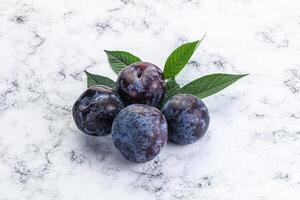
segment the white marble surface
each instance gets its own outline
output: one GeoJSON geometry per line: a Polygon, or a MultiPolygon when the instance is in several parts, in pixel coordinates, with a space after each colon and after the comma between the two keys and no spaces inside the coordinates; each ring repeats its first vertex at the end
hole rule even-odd
{"type": "Polygon", "coordinates": [[[226,1],[208,0],[159,0],[145,1],[129,0],[0,0],[0,200],[33,199],[93,200],[128,199],[184,200],[189,199],[232,200],[271,200],[284,199],[295,200],[300,198],[300,0],[230,0],[226,1]],[[239,73],[251,74],[217,95],[204,100],[211,112],[211,123],[207,135],[198,142],[187,146],[168,145],[156,160],[145,164],[133,164],[124,160],[113,146],[110,136],[99,138],[85,136],[77,130],[71,117],[71,107],[74,101],[86,87],[84,69],[116,79],[116,77],[110,69],[103,49],[129,51],[162,67],[171,50],[186,41],[191,41],[201,38],[204,33],[208,34],[189,65],[178,77],[179,83],[185,83],[201,75],[216,72],[239,73]]]}

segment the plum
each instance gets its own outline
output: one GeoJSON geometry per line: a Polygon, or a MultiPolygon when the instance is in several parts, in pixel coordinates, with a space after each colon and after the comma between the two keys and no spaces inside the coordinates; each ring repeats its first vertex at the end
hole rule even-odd
{"type": "Polygon", "coordinates": [[[120,151],[122,156],[128,160],[139,163],[146,162],[151,160],[155,158],[160,152],[166,143],[167,141],[167,123],[165,118],[161,111],[156,108],[147,105],[139,104],[133,104],[120,111],[120,112],[115,118],[112,127],[112,136],[115,147],[120,151]]]}
{"type": "Polygon", "coordinates": [[[168,100],[164,106],[162,111],[167,121],[168,125],[168,138],[172,141],[178,144],[184,145],[185,144],[190,144],[195,142],[201,138],[206,132],[208,128],[210,120],[209,113],[207,108],[203,102],[198,98],[192,95],[184,94],[177,94],[168,100]]]}
{"type": "Polygon", "coordinates": [[[112,89],[108,87],[102,85],[93,86],[88,88],[76,101],[74,105],[72,110],[73,114],[73,118],[77,127],[86,134],[96,136],[102,136],[110,134],[113,120],[120,111],[124,106],[118,94],[112,89]]]}
{"type": "Polygon", "coordinates": [[[117,91],[123,100],[126,105],[137,104],[146,104],[151,106],[158,107],[164,96],[166,90],[165,83],[162,71],[158,67],[153,64],[146,62],[137,62],[132,64],[121,71],[118,77],[117,82],[117,91]]]}

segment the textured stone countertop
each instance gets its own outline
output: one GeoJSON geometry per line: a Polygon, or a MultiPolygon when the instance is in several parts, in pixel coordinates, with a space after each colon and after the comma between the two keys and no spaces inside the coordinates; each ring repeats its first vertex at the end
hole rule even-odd
{"type": "Polygon", "coordinates": [[[177,200],[204,199],[211,200],[295,200],[300,198],[300,0],[230,0],[226,1],[208,0],[154,0],[150,1],[126,0],[0,0],[0,200],[46,200],[50,199],[67,200],[105,200],[134,199],[177,200]],[[83,69],[116,79],[116,75],[110,69],[103,49],[129,51],[147,61],[153,62],[162,68],[167,57],[174,48],[185,42],[200,39],[206,32],[206,36],[188,65],[177,78],[182,85],[201,75],[218,72],[251,74],[216,95],[203,99],[210,111],[211,121],[207,134],[198,142],[188,146],[179,146],[169,143],[157,159],[145,164],[134,164],[123,159],[114,147],[110,136],[99,138],[89,137],[81,133],[75,126],[71,116],[71,108],[73,103],[86,87],[86,79],[83,69]]]}

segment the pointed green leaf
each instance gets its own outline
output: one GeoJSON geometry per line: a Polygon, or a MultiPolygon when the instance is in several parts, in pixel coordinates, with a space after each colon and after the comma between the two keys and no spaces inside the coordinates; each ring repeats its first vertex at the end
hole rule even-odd
{"type": "Polygon", "coordinates": [[[200,98],[204,98],[220,91],[233,83],[239,79],[249,74],[238,75],[230,74],[224,74],[218,73],[220,74],[213,74],[205,76],[204,76],[189,83],[183,87],[181,91],[182,93],[186,93],[194,95],[200,98]]]}
{"type": "Polygon", "coordinates": [[[104,50],[108,57],[108,58],[110,65],[115,73],[117,74],[124,68],[131,64],[136,62],[141,61],[140,58],[139,58],[128,52],[122,51],[112,51],[104,50]]]}
{"type": "Polygon", "coordinates": [[[164,69],[164,75],[165,79],[168,79],[173,77],[177,75],[184,67],[188,62],[202,40],[203,40],[204,36],[202,39],[194,42],[184,44],[179,47],[172,52],[168,58],[165,64],[164,69]]]}
{"type": "Polygon", "coordinates": [[[166,92],[164,98],[161,103],[161,107],[163,107],[163,106],[167,101],[169,99],[176,94],[179,93],[180,89],[180,87],[177,83],[175,79],[176,78],[172,78],[168,80],[166,84],[166,92]]]}
{"type": "Polygon", "coordinates": [[[83,71],[86,73],[87,77],[87,87],[90,87],[94,85],[103,85],[113,88],[115,88],[116,85],[114,81],[109,78],[99,75],[93,74],[90,73],[85,70],[83,71]]]}

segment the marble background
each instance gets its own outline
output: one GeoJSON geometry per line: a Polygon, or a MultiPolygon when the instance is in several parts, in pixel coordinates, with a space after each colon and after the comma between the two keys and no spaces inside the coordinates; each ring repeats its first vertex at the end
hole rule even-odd
{"type": "Polygon", "coordinates": [[[223,200],[269,200],[284,199],[295,200],[300,198],[300,0],[230,0],[226,1],[210,0],[154,0],[150,1],[126,0],[0,0],[0,196],[0,200],[29,199],[37,200],[60,199],[66,200],[133,199],[179,200],[196,199],[223,200]],[[116,75],[110,69],[103,49],[130,51],[146,61],[150,61],[162,67],[169,53],[176,47],[185,42],[200,39],[206,32],[206,37],[187,67],[177,78],[182,85],[201,75],[218,72],[251,74],[215,96],[203,99],[211,112],[211,122],[208,133],[197,143],[186,146],[178,146],[169,143],[156,160],[145,164],[133,164],[124,160],[113,146],[110,136],[99,138],[85,136],[75,126],[71,117],[71,108],[73,103],[86,87],[86,79],[83,69],[116,79],[116,75]]]}

